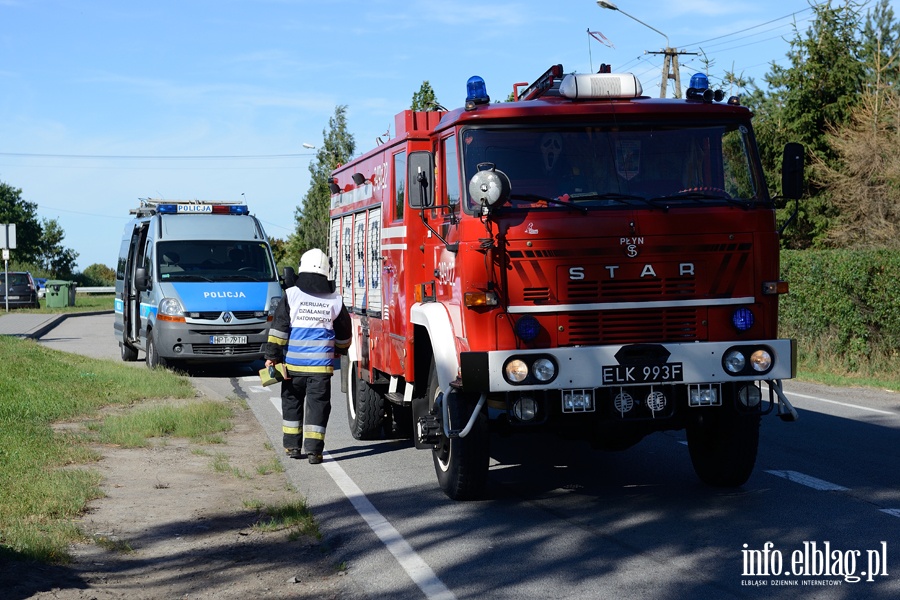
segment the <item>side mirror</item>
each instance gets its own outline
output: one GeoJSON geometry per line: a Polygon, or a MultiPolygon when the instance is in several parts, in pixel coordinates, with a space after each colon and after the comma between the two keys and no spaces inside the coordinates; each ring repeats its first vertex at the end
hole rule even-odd
{"type": "Polygon", "coordinates": [[[787,143],[784,149],[782,167],[782,194],[785,198],[794,199],[798,199],[803,195],[804,172],[804,159],[805,151],[803,146],[798,143],[787,143]]]}
{"type": "Polygon", "coordinates": [[[135,287],[138,291],[142,292],[147,291],[150,287],[150,281],[146,269],[142,267],[140,267],[135,270],[135,287]]]}
{"type": "Polygon", "coordinates": [[[416,151],[409,154],[407,178],[409,206],[415,209],[424,209],[434,205],[434,159],[432,153],[427,151],[416,151]]]}
{"type": "Polygon", "coordinates": [[[286,289],[295,285],[296,281],[296,276],[295,272],[293,268],[288,266],[289,267],[283,267],[283,274],[281,280],[282,289],[286,289]]]}

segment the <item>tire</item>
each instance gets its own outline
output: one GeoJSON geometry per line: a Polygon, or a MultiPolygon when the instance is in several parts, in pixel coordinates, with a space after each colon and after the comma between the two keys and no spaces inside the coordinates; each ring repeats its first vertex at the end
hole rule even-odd
{"type": "Polygon", "coordinates": [[[359,378],[357,371],[357,362],[351,362],[348,369],[347,404],[348,423],[351,434],[356,440],[367,440],[380,439],[385,419],[385,397],[367,382],[359,378]]]}
{"type": "Polygon", "coordinates": [[[159,355],[152,331],[148,331],[147,339],[146,360],[147,367],[152,369],[161,368],[166,368],[168,363],[164,358],[159,355]]]}
{"type": "Polygon", "coordinates": [[[695,472],[704,483],[717,487],[737,487],[743,485],[749,478],[755,466],[759,440],[760,414],[742,415],[730,408],[723,408],[718,410],[705,412],[696,423],[688,425],[686,432],[690,456],[695,472]]]}
{"type": "Polygon", "coordinates": [[[120,352],[122,361],[127,362],[133,362],[137,361],[138,354],[138,350],[132,346],[124,342],[120,342],[120,352]]]}
{"type": "MultiPolygon", "coordinates": [[[[474,500],[483,496],[486,489],[489,464],[489,439],[487,417],[482,412],[466,437],[448,438],[441,434],[439,441],[432,449],[434,465],[440,487],[448,497],[454,500],[474,500]]],[[[471,398],[462,395],[449,405],[450,429],[462,429],[469,419],[476,404],[471,398]]],[[[433,409],[440,394],[435,363],[432,362],[428,386],[429,407],[433,409]]]]}

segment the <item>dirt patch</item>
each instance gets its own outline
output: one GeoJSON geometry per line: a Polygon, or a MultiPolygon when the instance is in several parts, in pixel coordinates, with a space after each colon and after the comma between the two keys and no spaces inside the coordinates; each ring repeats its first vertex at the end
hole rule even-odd
{"type": "Polygon", "coordinates": [[[72,547],[73,562],[62,566],[0,561],[0,587],[4,599],[24,598],[78,600],[190,598],[240,599],[263,598],[342,598],[342,571],[325,545],[311,535],[293,539],[290,531],[262,532],[252,527],[261,518],[257,507],[295,503],[303,497],[290,486],[284,473],[270,469],[279,457],[267,444],[267,438],[250,410],[236,409],[233,430],[225,434],[225,444],[203,445],[173,438],[149,449],[98,448],[104,457],[95,467],[103,477],[101,485],[106,497],[93,502],[77,526],[95,541],[72,547]]]}

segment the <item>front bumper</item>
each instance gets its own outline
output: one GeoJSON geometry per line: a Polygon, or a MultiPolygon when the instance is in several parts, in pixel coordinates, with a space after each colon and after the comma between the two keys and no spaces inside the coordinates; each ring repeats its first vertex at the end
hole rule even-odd
{"type": "Polygon", "coordinates": [[[665,377],[651,383],[669,385],[719,383],[793,378],[796,371],[796,356],[795,341],[791,339],[647,344],[573,347],[527,350],[510,350],[483,352],[463,352],[460,356],[460,370],[462,387],[465,392],[507,392],[556,389],[592,389],[604,387],[627,387],[651,384],[639,375],[648,367],[652,376],[665,377]],[[737,375],[730,374],[723,365],[724,353],[735,348],[758,348],[765,348],[772,355],[772,366],[764,372],[747,371],[737,375]],[[556,364],[556,375],[551,381],[543,382],[527,379],[520,383],[511,383],[504,376],[504,367],[510,360],[519,359],[527,363],[540,357],[548,358],[556,364]],[[670,373],[663,374],[655,373],[653,368],[670,365],[670,373]]]}
{"type": "Polygon", "coordinates": [[[165,359],[197,363],[206,362],[249,362],[264,358],[265,344],[268,338],[268,322],[263,320],[257,323],[242,325],[213,325],[162,321],[158,320],[153,330],[154,339],[159,355],[165,359]],[[247,336],[247,344],[212,344],[210,338],[215,335],[247,336]]]}

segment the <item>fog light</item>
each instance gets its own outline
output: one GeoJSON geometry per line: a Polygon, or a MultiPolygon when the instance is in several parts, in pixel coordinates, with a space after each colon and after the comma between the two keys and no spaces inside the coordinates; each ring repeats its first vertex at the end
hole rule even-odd
{"type": "Polygon", "coordinates": [[[632,396],[626,392],[622,391],[614,397],[614,406],[616,411],[622,415],[625,413],[630,412],[634,407],[634,400],[632,396]]]}
{"type": "Polygon", "coordinates": [[[173,347],[173,351],[178,354],[181,354],[183,351],[183,347],[181,344],[177,344],[173,347]]]}
{"type": "Polygon", "coordinates": [[[564,413],[587,412],[592,412],[594,408],[593,390],[589,389],[582,389],[578,390],[564,390],[562,393],[562,407],[564,413]]]}
{"type": "Polygon", "coordinates": [[[542,382],[547,382],[554,378],[556,374],[556,369],[554,363],[550,360],[546,358],[540,358],[533,363],[533,371],[535,378],[542,382]]]}
{"type": "Polygon", "coordinates": [[[730,350],[725,356],[723,363],[724,367],[729,373],[736,374],[740,373],[744,368],[746,364],[746,358],[739,350],[730,350]]]}
{"type": "Polygon", "coordinates": [[[720,405],[719,399],[718,388],[711,385],[706,387],[691,387],[689,394],[689,406],[716,406],[720,405]]]}
{"type": "Polygon", "coordinates": [[[514,359],[506,364],[504,368],[504,373],[507,380],[511,383],[519,383],[525,380],[528,375],[528,369],[526,364],[522,360],[514,359]]]}
{"type": "Polygon", "coordinates": [[[513,403],[513,415],[520,421],[526,422],[532,420],[536,417],[537,411],[537,402],[531,396],[522,396],[513,403]]]}
{"type": "Polygon", "coordinates": [[[646,402],[647,406],[650,410],[653,413],[662,411],[666,406],[667,400],[665,396],[662,392],[654,391],[647,395],[646,402]]]}
{"type": "Polygon", "coordinates": [[[772,357],[768,351],[760,349],[753,352],[750,358],[751,365],[755,371],[760,372],[768,371],[772,365],[772,357]]]}
{"type": "Polygon", "coordinates": [[[754,408],[760,404],[762,396],[760,389],[754,384],[752,385],[748,385],[741,388],[738,393],[739,400],[743,407],[748,408],[754,408]]]}

